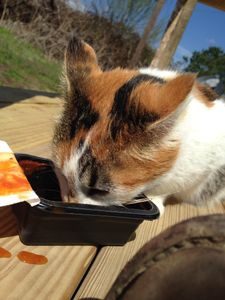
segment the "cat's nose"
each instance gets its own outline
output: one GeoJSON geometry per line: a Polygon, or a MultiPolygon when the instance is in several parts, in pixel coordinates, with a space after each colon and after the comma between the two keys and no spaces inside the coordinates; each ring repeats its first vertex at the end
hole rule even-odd
{"type": "Polygon", "coordinates": [[[104,196],[108,194],[110,192],[105,190],[95,188],[82,185],[81,187],[81,191],[87,196],[92,198],[104,196]]]}

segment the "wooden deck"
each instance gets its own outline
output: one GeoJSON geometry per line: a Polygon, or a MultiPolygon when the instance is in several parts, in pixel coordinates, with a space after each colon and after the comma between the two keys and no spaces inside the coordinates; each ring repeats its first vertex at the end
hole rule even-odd
{"type": "MultiPolygon", "coordinates": [[[[136,239],[121,247],[104,247],[98,250],[92,246],[26,246],[21,243],[18,237],[16,223],[10,207],[0,209],[0,246],[10,251],[12,258],[0,258],[0,299],[19,300],[31,300],[35,299],[44,300],[52,299],[57,300],[97,298],[103,299],[117,276],[126,263],[146,242],[169,226],[187,218],[194,216],[215,213],[224,213],[224,206],[221,204],[216,207],[199,208],[188,205],[177,205],[167,206],[164,216],[160,219],[152,222],[143,222],[136,232],[136,239]],[[21,249],[44,255],[48,258],[48,263],[40,266],[27,264],[19,261],[16,255],[21,249]]],[[[50,145],[54,120],[60,109],[60,100],[52,95],[34,92],[0,88],[0,139],[7,141],[14,152],[22,152],[47,157],[51,157],[50,145]]]]}
{"type": "MultiPolygon", "coordinates": [[[[70,299],[85,273],[89,265],[95,256],[96,252],[96,248],[92,246],[53,246],[49,247],[45,246],[26,246],[21,243],[18,237],[16,225],[14,217],[11,212],[10,208],[1,208],[0,213],[0,246],[11,252],[12,258],[0,258],[0,299],[15,299],[22,300],[44,299],[49,300],[66,299],[70,299]],[[37,254],[41,254],[47,257],[48,263],[44,265],[30,265],[19,261],[16,256],[20,250],[30,251],[37,254]]],[[[54,119],[57,115],[60,105],[59,99],[40,96],[36,93],[12,89],[7,91],[4,89],[2,95],[0,90],[0,101],[1,105],[0,114],[0,139],[7,141],[14,152],[21,152],[50,157],[50,144],[54,119]],[[14,97],[15,94],[21,97],[14,97]],[[9,100],[14,98],[14,102],[9,100]]]]}

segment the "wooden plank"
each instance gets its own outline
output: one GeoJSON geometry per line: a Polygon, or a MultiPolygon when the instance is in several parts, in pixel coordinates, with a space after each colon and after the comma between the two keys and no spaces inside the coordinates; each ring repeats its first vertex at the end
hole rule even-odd
{"type": "MultiPolygon", "coordinates": [[[[13,255],[8,258],[0,258],[0,299],[9,300],[16,299],[31,300],[35,299],[60,300],[70,299],[96,254],[96,248],[92,246],[26,246],[21,243],[17,234],[17,227],[15,219],[10,207],[0,208],[0,246],[9,251],[13,255]],[[21,250],[43,255],[48,258],[48,263],[44,265],[33,265],[22,262],[16,257],[21,250]]],[[[50,145],[52,134],[54,119],[60,109],[58,99],[47,98],[43,96],[41,97],[34,97],[27,100],[10,104],[9,99],[7,107],[4,104],[0,110],[0,139],[6,140],[15,152],[22,152],[47,157],[51,157],[50,145]]],[[[0,91],[0,99],[4,99],[3,98],[0,91]]]]}
{"type": "Polygon", "coordinates": [[[137,230],[135,240],[128,243],[122,247],[106,247],[102,248],[90,270],[74,299],[89,299],[95,298],[100,299],[104,299],[107,293],[120,272],[128,261],[134,256],[141,247],[155,236],[170,226],[185,219],[200,215],[203,215],[215,213],[225,213],[224,207],[221,203],[215,207],[208,207],[200,208],[185,204],[179,204],[175,205],[171,205],[167,206],[164,215],[158,220],[151,222],[146,221],[141,224],[137,230]]]}
{"type": "Polygon", "coordinates": [[[225,11],[225,0],[200,0],[198,1],[204,4],[212,7],[217,9],[225,11]]]}
{"type": "Polygon", "coordinates": [[[36,96],[14,104],[1,108],[0,113],[0,138],[8,142],[8,143],[15,152],[22,152],[27,151],[28,153],[38,155],[45,154],[45,156],[50,157],[50,146],[51,138],[53,133],[54,119],[59,112],[60,108],[60,102],[58,98],[50,98],[43,96],[36,96]],[[48,151],[41,152],[45,149],[48,151]]]}
{"type": "MultiPolygon", "coordinates": [[[[21,243],[17,235],[5,237],[0,236],[0,246],[9,251],[13,256],[9,258],[0,258],[0,274],[1,278],[0,287],[0,299],[38,299],[65,299],[70,299],[74,291],[92,260],[95,254],[95,247],[65,246],[54,246],[49,247],[45,246],[26,246],[21,243]],[[21,251],[29,251],[33,253],[44,255],[49,261],[44,265],[34,265],[21,262],[17,257],[17,254],[21,251]]],[[[12,219],[12,215],[10,211],[4,213],[2,207],[0,210],[0,215],[4,214],[4,219],[5,225],[1,224],[2,218],[1,216],[0,229],[4,232],[4,236],[7,235],[7,232],[10,228],[11,232],[9,236],[15,228],[12,225],[11,221],[7,222],[10,219],[12,219]]]]}

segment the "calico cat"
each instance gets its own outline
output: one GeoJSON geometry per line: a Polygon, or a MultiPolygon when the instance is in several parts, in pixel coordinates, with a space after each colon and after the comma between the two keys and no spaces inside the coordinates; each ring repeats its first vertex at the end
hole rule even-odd
{"type": "Polygon", "coordinates": [[[63,112],[56,125],[53,141],[53,153],[56,164],[60,167],[68,182],[70,201],[76,201],[80,203],[104,205],[123,204],[143,193],[148,194],[153,201],[159,204],[172,195],[181,201],[197,204],[220,201],[225,198],[225,105],[222,100],[218,99],[212,90],[199,84],[194,74],[186,73],[180,74],[173,71],[162,71],[155,69],[128,70],[119,68],[109,71],[103,72],[98,64],[95,52],[89,45],[78,39],[72,38],[67,48],[65,56],[65,78],[66,86],[63,112]]]}

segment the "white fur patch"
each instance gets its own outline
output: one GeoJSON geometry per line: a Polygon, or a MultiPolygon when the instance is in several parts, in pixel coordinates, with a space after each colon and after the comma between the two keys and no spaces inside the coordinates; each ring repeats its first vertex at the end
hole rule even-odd
{"type": "Polygon", "coordinates": [[[62,172],[69,181],[70,183],[71,181],[74,185],[74,188],[78,194],[79,190],[78,173],[79,164],[79,160],[84,152],[88,145],[88,140],[89,136],[88,135],[82,147],[78,149],[76,149],[72,152],[71,150],[70,158],[69,159],[65,161],[62,172]]]}
{"type": "Polygon", "coordinates": [[[165,210],[164,203],[165,197],[161,196],[154,196],[147,194],[144,195],[152,202],[156,205],[160,213],[160,217],[161,216],[163,215],[165,210]]]}
{"type": "Polygon", "coordinates": [[[145,74],[156,77],[167,80],[170,80],[175,78],[179,75],[178,74],[176,71],[168,70],[161,70],[153,68],[143,68],[139,69],[140,73],[145,74]]]}
{"type": "Polygon", "coordinates": [[[170,171],[154,181],[147,184],[152,195],[160,195],[165,194],[169,195],[173,194],[185,202],[192,202],[196,195],[194,195],[197,188],[208,176],[212,172],[225,164],[225,157],[224,153],[225,145],[225,103],[216,99],[214,106],[209,108],[195,98],[193,98],[186,109],[186,113],[180,119],[178,118],[176,125],[170,134],[169,138],[180,140],[180,147],[178,157],[170,171]]]}

